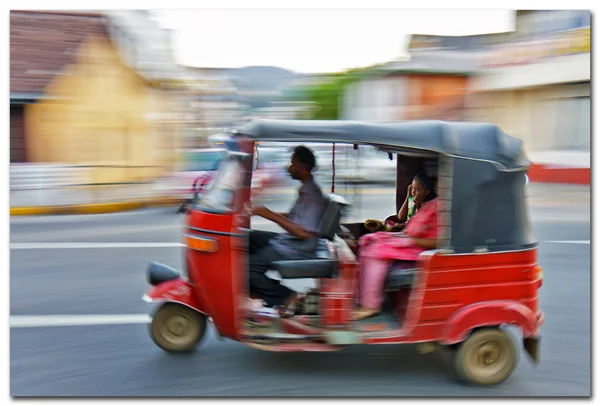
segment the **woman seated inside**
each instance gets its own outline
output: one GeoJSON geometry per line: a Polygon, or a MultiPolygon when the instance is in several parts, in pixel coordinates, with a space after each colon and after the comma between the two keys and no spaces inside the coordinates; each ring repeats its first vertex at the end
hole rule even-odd
{"type": "Polygon", "coordinates": [[[420,209],[422,202],[415,199],[412,182],[408,187],[405,200],[397,215],[398,216],[391,216],[386,219],[384,223],[378,220],[370,219],[365,222],[365,227],[369,232],[386,231],[394,232],[403,230],[406,224],[416,213],[420,209]]]}
{"type": "Polygon", "coordinates": [[[437,201],[434,189],[434,180],[420,174],[414,177],[411,187],[415,205],[419,209],[406,225],[404,231],[400,233],[390,232],[378,232],[362,236],[359,241],[360,285],[358,294],[359,306],[355,314],[355,320],[367,318],[378,314],[381,310],[384,295],[383,290],[385,281],[391,265],[396,260],[415,261],[422,252],[436,248],[438,235],[437,212],[437,201]]]}

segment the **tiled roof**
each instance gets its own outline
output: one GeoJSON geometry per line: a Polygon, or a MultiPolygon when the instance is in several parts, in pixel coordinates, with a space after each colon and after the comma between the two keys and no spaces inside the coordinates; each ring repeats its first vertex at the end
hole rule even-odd
{"type": "Polygon", "coordinates": [[[102,14],[90,12],[50,12],[28,11],[10,11],[10,93],[43,94],[46,87],[56,75],[60,74],[69,63],[73,62],[79,46],[88,35],[108,36],[102,18],[102,14]]]}

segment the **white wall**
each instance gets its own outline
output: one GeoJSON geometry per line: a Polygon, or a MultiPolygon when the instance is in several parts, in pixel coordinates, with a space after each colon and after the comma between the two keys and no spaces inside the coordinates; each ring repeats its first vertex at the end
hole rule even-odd
{"type": "Polygon", "coordinates": [[[588,53],[556,57],[541,62],[517,66],[494,68],[482,71],[480,75],[473,77],[471,88],[476,91],[488,91],[518,89],[529,87],[541,86],[566,83],[589,81],[591,77],[591,54],[588,53]]]}
{"type": "Polygon", "coordinates": [[[343,108],[342,117],[347,120],[370,121],[377,121],[381,122],[392,121],[397,121],[401,119],[401,115],[402,107],[406,104],[408,87],[405,78],[397,76],[396,77],[372,78],[361,81],[348,86],[345,90],[343,98],[343,108]]]}
{"type": "Polygon", "coordinates": [[[490,122],[497,125],[508,134],[522,139],[530,159],[537,163],[590,167],[591,119],[591,88],[589,82],[579,84],[565,84],[516,90],[488,92],[472,96],[469,104],[472,108],[469,112],[469,120],[490,122]]]}

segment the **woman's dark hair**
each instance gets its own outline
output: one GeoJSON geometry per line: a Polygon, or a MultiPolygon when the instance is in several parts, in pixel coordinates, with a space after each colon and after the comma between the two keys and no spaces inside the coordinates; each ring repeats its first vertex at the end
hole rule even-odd
{"type": "Polygon", "coordinates": [[[419,183],[423,188],[425,190],[431,191],[427,196],[425,201],[430,201],[436,197],[435,184],[435,178],[429,177],[422,173],[418,173],[420,174],[415,175],[413,179],[419,183]]]}
{"type": "Polygon", "coordinates": [[[309,170],[312,171],[316,164],[316,159],[314,154],[311,149],[301,145],[302,146],[297,146],[294,150],[293,155],[297,160],[304,164],[308,166],[309,170]]]}

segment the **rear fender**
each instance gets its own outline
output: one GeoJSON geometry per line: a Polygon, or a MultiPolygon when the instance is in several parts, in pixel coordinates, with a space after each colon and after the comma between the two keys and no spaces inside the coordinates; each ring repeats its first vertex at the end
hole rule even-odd
{"type": "Polygon", "coordinates": [[[481,327],[487,327],[503,325],[512,325],[520,328],[523,332],[523,336],[527,338],[536,336],[539,326],[543,320],[541,314],[536,315],[533,311],[524,305],[513,301],[491,301],[471,305],[459,310],[452,315],[447,322],[443,330],[441,344],[446,345],[455,344],[465,340],[473,329],[481,327]]]}
{"type": "Polygon", "coordinates": [[[178,303],[189,307],[204,314],[206,314],[204,307],[194,298],[193,291],[193,287],[188,280],[182,278],[178,278],[173,280],[167,281],[150,288],[149,290],[143,298],[146,302],[151,303],[171,302],[178,303]]]}

